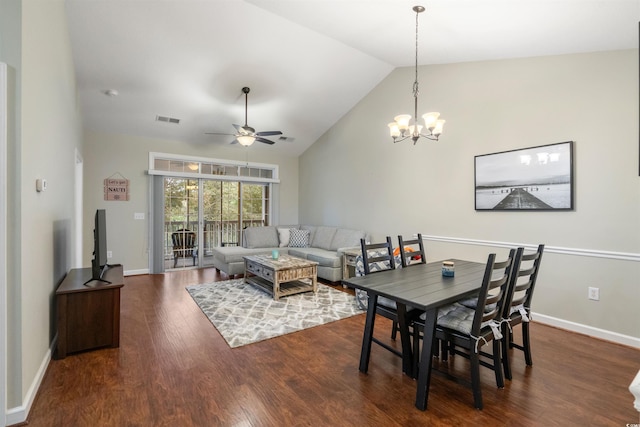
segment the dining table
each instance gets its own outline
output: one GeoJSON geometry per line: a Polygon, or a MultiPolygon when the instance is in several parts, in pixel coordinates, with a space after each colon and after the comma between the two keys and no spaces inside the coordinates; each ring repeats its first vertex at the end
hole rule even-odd
{"type": "Polygon", "coordinates": [[[480,290],[487,264],[457,259],[449,259],[436,262],[414,264],[406,267],[393,269],[358,277],[353,277],[342,280],[343,285],[366,291],[368,295],[368,304],[361,351],[359,369],[362,373],[367,373],[370,357],[378,297],[385,297],[396,302],[402,349],[402,368],[404,373],[413,378],[417,377],[417,387],[415,405],[419,410],[426,410],[427,406],[431,372],[432,351],[439,308],[476,293],[480,290]],[[409,328],[411,317],[424,312],[424,322],[423,343],[418,368],[416,372],[409,328]],[[454,276],[445,276],[442,269],[443,261],[453,262],[454,276]]]}

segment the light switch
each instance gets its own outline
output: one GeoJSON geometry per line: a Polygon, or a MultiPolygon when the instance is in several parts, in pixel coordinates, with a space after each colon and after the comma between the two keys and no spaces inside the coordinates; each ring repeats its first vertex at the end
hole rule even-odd
{"type": "Polygon", "coordinates": [[[145,214],[143,213],[134,213],[134,219],[137,220],[144,220],[145,218],[145,214]]]}
{"type": "Polygon", "coordinates": [[[37,192],[41,192],[46,191],[47,187],[47,183],[46,179],[36,179],[36,188],[37,192]]]}

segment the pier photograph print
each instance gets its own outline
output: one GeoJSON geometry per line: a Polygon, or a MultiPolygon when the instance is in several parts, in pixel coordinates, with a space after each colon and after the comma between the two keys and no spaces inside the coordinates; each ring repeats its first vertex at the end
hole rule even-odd
{"type": "Polygon", "coordinates": [[[573,141],[559,143],[496,153],[475,156],[475,210],[573,210],[573,141]]]}

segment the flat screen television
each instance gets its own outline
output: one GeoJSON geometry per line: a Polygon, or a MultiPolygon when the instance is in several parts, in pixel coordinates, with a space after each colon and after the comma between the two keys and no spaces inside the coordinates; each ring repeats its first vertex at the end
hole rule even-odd
{"type": "Polygon", "coordinates": [[[88,286],[95,285],[95,281],[107,283],[111,283],[102,277],[109,266],[107,263],[107,241],[106,218],[106,213],[105,209],[97,209],[95,216],[95,222],[93,234],[94,238],[94,246],[92,264],[92,277],[84,284],[88,286]]]}

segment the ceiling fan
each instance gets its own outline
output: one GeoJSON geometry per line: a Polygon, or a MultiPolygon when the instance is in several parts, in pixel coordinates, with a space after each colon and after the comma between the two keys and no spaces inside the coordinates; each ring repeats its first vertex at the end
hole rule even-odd
{"type": "Polygon", "coordinates": [[[250,88],[248,87],[243,87],[242,91],[245,95],[245,122],[244,126],[233,124],[236,130],[236,134],[220,133],[204,133],[211,135],[226,135],[235,136],[235,140],[230,143],[239,143],[244,146],[250,146],[256,141],[272,145],[276,143],[274,141],[264,138],[266,136],[282,135],[282,131],[269,131],[255,132],[255,129],[247,125],[248,95],[250,88]]]}

